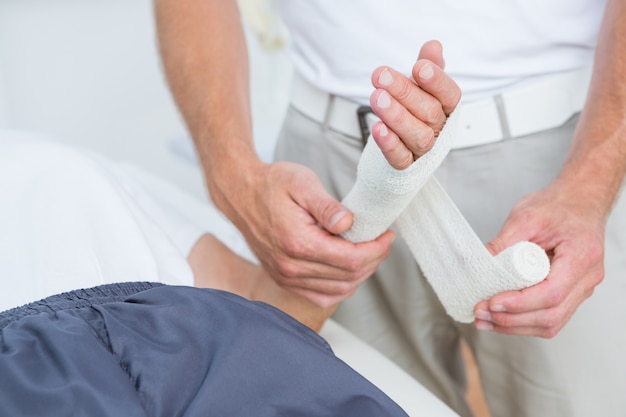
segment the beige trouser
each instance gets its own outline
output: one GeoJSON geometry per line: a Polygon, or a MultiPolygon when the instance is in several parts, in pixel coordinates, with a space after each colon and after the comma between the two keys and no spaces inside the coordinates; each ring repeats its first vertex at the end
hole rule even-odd
{"type": "MultiPolygon", "coordinates": [[[[371,278],[362,285],[354,296],[344,302],[334,318],[392,359],[463,416],[472,415],[464,399],[465,377],[459,342],[462,336],[466,339],[476,355],[486,397],[493,417],[608,417],[626,416],[626,245],[626,197],[617,202],[608,224],[606,243],[606,278],[556,338],[548,340],[529,337],[506,336],[490,332],[479,332],[472,326],[457,323],[447,316],[401,238],[397,238],[390,255],[371,278]]],[[[521,197],[548,184],[556,175],[565,158],[577,119],[573,118],[561,128],[498,143],[452,151],[437,173],[438,178],[478,234],[485,242],[495,236],[513,205],[521,197]]],[[[362,146],[361,141],[326,129],[290,108],[277,147],[276,159],[302,163],[316,171],[328,190],[338,198],[343,197],[352,187],[362,146]]]]}

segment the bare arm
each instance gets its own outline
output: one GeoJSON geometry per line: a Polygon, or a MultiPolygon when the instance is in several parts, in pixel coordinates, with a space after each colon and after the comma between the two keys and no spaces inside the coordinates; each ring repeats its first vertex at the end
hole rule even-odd
{"type": "Polygon", "coordinates": [[[270,304],[288,314],[305,325],[318,332],[335,309],[335,305],[324,308],[318,306],[302,296],[279,287],[261,266],[251,263],[233,252],[220,241],[211,234],[205,234],[194,245],[188,257],[188,261],[194,276],[194,286],[201,288],[212,288],[232,292],[250,300],[261,301],[270,304]]]}
{"type": "Polygon", "coordinates": [[[626,27],[624,23],[626,16],[626,5],[624,1],[612,0],[608,3],[597,49],[594,72],[591,87],[566,164],[559,178],[563,183],[572,185],[579,191],[584,188],[586,194],[592,197],[591,202],[596,202],[596,209],[601,218],[606,219],[614,202],[626,171],[626,27]]]}
{"type": "Polygon", "coordinates": [[[477,306],[476,311],[483,310],[479,316],[492,320],[477,321],[478,328],[489,329],[504,333],[551,337],[558,333],[582,302],[593,293],[594,288],[604,277],[603,261],[605,222],[618,193],[626,171],[626,24],[626,2],[619,0],[609,0],[599,38],[591,87],[566,163],[556,181],[544,190],[526,197],[513,210],[499,235],[489,245],[491,251],[496,253],[518,240],[532,240],[554,253],[551,272],[546,281],[527,290],[503,293],[477,306]]]}
{"type": "Polygon", "coordinates": [[[220,180],[235,177],[231,184],[246,184],[252,180],[245,175],[261,170],[261,164],[256,155],[252,139],[252,125],[249,98],[249,75],[247,49],[236,0],[155,0],[155,8],[160,47],[165,72],[175,100],[194,140],[202,163],[207,173],[207,179],[212,198],[221,209],[232,211],[231,204],[220,180]],[[240,166],[248,166],[249,170],[235,170],[231,163],[235,159],[240,166]]]}
{"type": "Polygon", "coordinates": [[[330,306],[352,294],[358,284],[368,277],[386,256],[393,237],[390,231],[375,241],[354,245],[336,236],[351,226],[352,216],[338,202],[327,193],[314,173],[305,167],[287,163],[264,164],[258,159],[253,145],[249,96],[247,51],[236,0],[155,0],[157,28],[165,70],[173,95],[193,137],[203,166],[209,191],[217,207],[227,215],[243,234],[252,249],[271,276],[280,285],[302,295],[322,306],[330,306]]]}

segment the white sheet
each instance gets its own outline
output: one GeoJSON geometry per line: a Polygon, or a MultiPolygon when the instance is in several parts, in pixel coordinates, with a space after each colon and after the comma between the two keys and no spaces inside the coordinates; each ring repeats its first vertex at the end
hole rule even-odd
{"type": "Polygon", "coordinates": [[[9,131],[0,131],[0,249],[0,278],[3,290],[0,294],[0,310],[13,307],[63,291],[121,281],[154,281],[179,285],[193,285],[193,278],[185,253],[200,235],[201,229],[156,209],[157,205],[150,201],[146,195],[129,183],[122,187],[107,164],[98,162],[98,158],[32,135],[9,131]],[[170,233],[163,227],[164,219],[170,219],[170,231],[176,229],[178,233],[170,233]]]}
{"type": "MultiPolygon", "coordinates": [[[[193,279],[185,257],[196,238],[205,231],[210,231],[236,252],[249,259],[255,260],[238,231],[212,205],[194,199],[171,184],[130,165],[113,163],[93,154],[87,154],[57,143],[49,138],[22,132],[0,129],[0,311],[64,291],[118,281],[147,280],[179,285],[192,285],[193,279]]],[[[330,319],[321,332],[333,348],[337,356],[384,391],[412,416],[450,417],[457,416],[430,392],[389,360],[330,319]]]]}

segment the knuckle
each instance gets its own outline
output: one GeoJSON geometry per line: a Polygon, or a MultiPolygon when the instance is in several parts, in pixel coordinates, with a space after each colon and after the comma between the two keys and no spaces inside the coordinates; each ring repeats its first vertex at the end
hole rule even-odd
{"type": "Polygon", "coordinates": [[[403,170],[407,168],[412,165],[413,162],[415,162],[415,158],[413,153],[411,152],[405,152],[402,157],[398,159],[396,163],[393,164],[394,168],[395,168],[399,170],[403,170]]]}
{"type": "Polygon", "coordinates": [[[594,287],[600,284],[604,279],[605,275],[605,271],[604,266],[601,265],[600,267],[596,269],[596,271],[592,274],[591,278],[592,282],[592,286],[591,290],[593,291],[593,287],[594,287]]]}
{"type": "Polygon", "coordinates": [[[435,142],[436,137],[434,132],[432,129],[428,129],[417,139],[415,150],[417,154],[421,156],[432,148],[435,142]]]}
{"type": "Polygon", "coordinates": [[[408,80],[409,79],[401,78],[403,80],[397,83],[397,87],[393,93],[396,99],[401,102],[406,101],[412,96],[414,89],[415,85],[408,80]]]}
{"type": "Polygon", "coordinates": [[[315,304],[323,309],[327,309],[334,306],[339,301],[335,298],[337,297],[327,296],[321,296],[314,299],[316,300],[311,300],[315,304]]]}
{"type": "Polygon", "coordinates": [[[460,88],[459,87],[455,85],[455,87],[451,93],[450,101],[452,106],[456,106],[461,100],[462,96],[462,92],[460,88]]]}
{"type": "Polygon", "coordinates": [[[551,339],[555,337],[559,332],[559,328],[555,326],[556,327],[550,327],[543,330],[540,336],[543,338],[547,339],[551,339]]]}
{"type": "Polygon", "coordinates": [[[340,281],[337,286],[337,288],[336,293],[341,296],[346,296],[353,292],[356,286],[352,283],[347,281],[340,281]]]}
{"type": "Polygon", "coordinates": [[[435,105],[439,103],[430,103],[425,110],[424,113],[425,122],[430,125],[442,125],[445,120],[445,116],[443,113],[440,105],[435,105]]]}
{"type": "Polygon", "coordinates": [[[589,258],[595,260],[599,260],[603,259],[604,255],[604,248],[602,244],[595,244],[593,245],[589,245],[588,249],[589,253],[589,258]]]}
{"type": "Polygon", "coordinates": [[[295,278],[299,275],[299,270],[295,263],[291,262],[286,259],[277,262],[276,268],[280,275],[284,278],[282,283],[287,284],[284,279],[288,280],[295,278]]]}
{"type": "Polygon", "coordinates": [[[348,279],[352,281],[356,280],[360,277],[363,266],[364,263],[362,259],[358,258],[354,258],[347,261],[347,269],[348,271],[346,275],[348,279]]]}
{"type": "Polygon", "coordinates": [[[492,314],[492,322],[498,326],[501,327],[505,328],[509,328],[513,326],[511,315],[507,314],[492,314]]]}
{"type": "MultiPolygon", "coordinates": [[[[283,244],[282,248],[284,252],[288,257],[295,258],[301,258],[305,253],[305,248],[302,244],[299,239],[288,238],[283,244]]],[[[283,262],[287,262],[285,259],[283,262]]]]}
{"type": "Polygon", "coordinates": [[[561,289],[556,287],[551,289],[550,289],[547,294],[547,301],[549,306],[554,307],[558,306],[564,301],[565,297],[565,292],[561,289]]]}
{"type": "Polygon", "coordinates": [[[558,328],[558,327],[562,321],[562,316],[561,312],[557,309],[558,310],[552,311],[552,310],[547,312],[543,318],[543,326],[549,330],[551,329],[558,328]]]}
{"type": "Polygon", "coordinates": [[[595,290],[595,287],[593,286],[591,287],[586,289],[583,294],[583,299],[587,299],[591,297],[593,294],[595,290]]]}
{"type": "Polygon", "coordinates": [[[405,119],[405,117],[404,113],[394,108],[389,111],[389,113],[386,118],[392,126],[400,126],[404,123],[405,119]]]}
{"type": "Polygon", "coordinates": [[[584,285],[580,291],[581,296],[583,300],[587,299],[591,297],[595,291],[596,286],[597,286],[603,281],[604,277],[604,268],[599,268],[589,275],[588,282],[584,285]]]}
{"type": "Polygon", "coordinates": [[[317,202],[316,214],[318,212],[321,219],[326,219],[329,221],[334,216],[337,211],[337,204],[335,200],[327,199],[322,199],[317,202]]]}
{"type": "Polygon", "coordinates": [[[394,169],[399,170],[403,170],[407,168],[414,162],[413,153],[411,152],[403,152],[397,156],[395,155],[387,157],[388,162],[394,169]]]}

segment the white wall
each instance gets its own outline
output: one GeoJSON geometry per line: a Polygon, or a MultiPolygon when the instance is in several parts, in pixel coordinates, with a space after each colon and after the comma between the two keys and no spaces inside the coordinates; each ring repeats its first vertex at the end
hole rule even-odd
{"type": "MultiPolygon", "coordinates": [[[[42,131],[50,134],[66,142],[95,149],[111,157],[129,161],[177,183],[195,195],[205,195],[204,185],[196,164],[181,155],[192,152],[188,136],[173,103],[161,72],[155,39],[151,0],[0,0],[0,127],[42,131]]],[[[254,69],[251,74],[253,113],[258,147],[264,159],[268,158],[287,101],[287,85],[292,72],[282,50],[264,51],[248,31],[251,61],[254,69]]]]}

